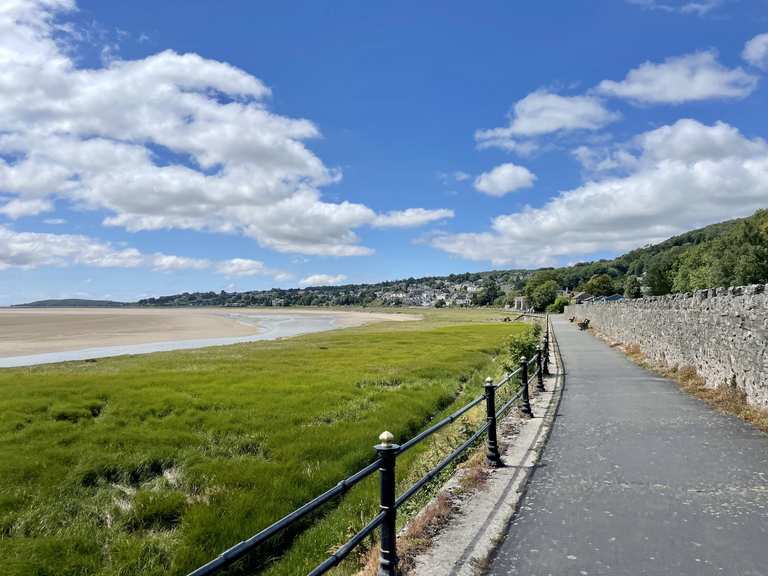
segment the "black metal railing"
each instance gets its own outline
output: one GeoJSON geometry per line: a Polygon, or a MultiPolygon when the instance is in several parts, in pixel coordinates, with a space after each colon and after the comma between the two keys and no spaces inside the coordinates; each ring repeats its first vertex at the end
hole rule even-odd
{"type": "Polygon", "coordinates": [[[209,562],[193,571],[187,576],[207,576],[215,574],[252,551],[275,534],[281,532],[330,501],[342,495],[378,470],[380,478],[380,513],[324,561],[309,572],[309,576],[320,576],[343,561],[355,548],[381,526],[378,576],[395,576],[398,563],[396,537],[396,524],[397,510],[486,434],[486,459],[490,466],[503,466],[497,438],[497,421],[502,418],[519,402],[522,416],[532,417],[529,386],[536,378],[536,391],[545,391],[543,377],[549,374],[550,324],[548,316],[522,314],[543,321],[545,329],[542,340],[532,358],[520,357],[519,366],[496,383],[490,377],[485,380],[484,393],[401,445],[395,444],[392,433],[384,432],[379,437],[380,443],[375,446],[378,456],[376,460],[253,536],[231,547],[209,562]],[[401,495],[397,498],[395,473],[397,457],[453,422],[485,400],[486,420],[476,431],[401,495]],[[518,375],[520,388],[496,410],[497,391],[518,375]]]}

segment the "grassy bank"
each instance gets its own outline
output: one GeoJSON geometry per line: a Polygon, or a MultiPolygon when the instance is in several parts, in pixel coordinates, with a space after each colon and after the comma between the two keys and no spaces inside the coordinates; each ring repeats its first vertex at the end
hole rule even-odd
{"type": "MultiPolygon", "coordinates": [[[[430,311],[423,322],[382,324],[279,341],[0,371],[0,557],[6,574],[89,575],[182,574],[288,512],[372,459],[376,434],[386,428],[405,439],[435,415],[478,390],[483,374],[498,369],[491,361],[506,336],[525,328],[497,322],[501,314],[493,311],[430,311]]],[[[339,505],[323,512],[310,529],[276,541],[255,563],[288,552],[282,561],[268,563],[271,574],[299,574],[343,540],[375,503],[375,487],[363,484],[339,505]]],[[[406,476],[418,453],[403,459],[402,474],[406,476]]]]}

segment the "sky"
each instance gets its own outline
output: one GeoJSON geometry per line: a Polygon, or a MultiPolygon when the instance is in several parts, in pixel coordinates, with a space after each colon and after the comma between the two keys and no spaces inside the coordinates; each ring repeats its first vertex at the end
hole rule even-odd
{"type": "Polygon", "coordinates": [[[768,0],[639,0],[420,2],[181,0],[114,2],[91,0],[0,0],[0,305],[67,297],[130,300],[187,291],[251,290],[368,282],[492,269],[553,266],[615,255],[696,227],[748,214],[768,205],[768,0]]]}

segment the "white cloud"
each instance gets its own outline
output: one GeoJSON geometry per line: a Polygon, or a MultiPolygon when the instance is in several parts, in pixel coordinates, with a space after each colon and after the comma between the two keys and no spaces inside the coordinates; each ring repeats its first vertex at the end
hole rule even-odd
{"type": "Polygon", "coordinates": [[[454,211],[449,209],[440,209],[430,210],[419,208],[413,208],[401,211],[393,211],[383,214],[377,216],[373,223],[373,227],[384,228],[407,228],[420,226],[432,222],[440,220],[449,219],[454,217],[454,211]]]}
{"type": "Polygon", "coordinates": [[[453,182],[462,182],[471,179],[472,175],[464,171],[442,172],[442,171],[437,173],[437,177],[440,179],[443,184],[449,184],[453,182]]]}
{"type": "Polygon", "coordinates": [[[298,284],[303,287],[316,286],[328,286],[340,284],[348,278],[342,274],[335,275],[321,274],[314,274],[301,279],[298,284]]]}
{"type": "Polygon", "coordinates": [[[261,261],[237,258],[214,263],[208,260],[160,253],[144,254],[134,248],[118,248],[111,243],[82,235],[27,232],[19,232],[0,224],[0,270],[10,268],[32,269],[42,267],[63,267],[76,265],[103,268],[129,268],[146,267],[155,271],[170,272],[184,270],[204,270],[214,266],[217,273],[229,276],[250,276],[257,275],[270,276],[277,280],[284,280],[290,277],[285,272],[268,268],[261,261]]]}
{"type": "Polygon", "coordinates": [[[210,264],[209,260],[162,254],[156,254],[148,258],[153,269],[159,271],[172,271],[188,269],[194,269],[199,270],[208,268],[210,264]]]}
{"type": "Polygon", "coordinates": [[[660,104],[680,104],[685,102],[714,99],[742,98],[748,96],[756,87],[758,79],[739,68],[729,69],[718,63],[716,51],[704,51],[677,57],[669,58],[661,63],[646,62],[629,72],[622,82],[607,80],[602,81],[595,90],[600,94],[628,99],[639,103],[660,104]]]}
{"type": "Polygon", "coordinates": [[[21,217],[33,215],[53,210],[53,204],[50,200],[38,198],[25,199],[15,198],[0,206],[0,213],[12,219],[16,219],[21,217]]]}
{"type": "Polygon", "coordinates": [[[271,90],[258,79],[239,68],[193,54],[181,54],[168,50],[134,61],[112,59],[102,68],[81,69],[54,37],[60,26],[56,18],[76,5],[64,0],[7,1],[0,13],[0,194],[16,197],[0,208],[7,215],[16,217],[46,210],[55,197],[82,209],[106,211],[105,225],[124,227],[129,230],[184,229],[244,234],[277,251],[340,256],[369,254],[373,251],[360,245],[355,229],[375,223],[378,214],[363,204],[323,201],[320,189],[341,179],[340,171],[328,168],[304,143],[321,135],[313,122],[276,115],[265,106],[271,90]]]}
{"type": "Polygon", "coordinates": [[[746,43],[742,55],[743,59],[754,66],[768,71],[768,33],[763,33],[754,37],[746,43]]]}
{"type": "Polygon", "coordinates": [[[658,0],[627,0],[628,3],[638,5],[646,9],[655,10],[673,13],[690,14],[701,16],[708,14],[723,4],[723,0],[711,0],[689,1],[676,2],[672,1],[662,2],[658,0]]]}
{"type": "Polygon", "coordinates": [[[97,267],[125,267],[129,268],[141,266],[145,258],[138,250],[131,248],[119,249],[108,243],[99,241],[80,235],[17,232],[0,224],[0,269],[15,267],[29,269],[44,266],[56,266],[79,265],[97,267]]]}
{"type": "Polygon", "coordinates": [[[432,240],[433,245],[447,252],[474,260],[490,261],[497,264],[536,265],[555,264],[561,257],[582,257],[602,251],[622,251],[661,240],[689,229],[725,219],[747,215],[768,204],[768,145],[763,139],[747,139],[736,128],[724,123],[705,125],[689,118],[639,135],[627,145],[616,149],[627,157],[616,162],[623,174],[588,181],[580,187],[562,192],[540,208],[528,208],[520,212],[493,218],[490,231],[438,236],[432,240]]]}
{"type": "Polygon", "coordinates": [[[500,197],[519,189],[531,187],[537,177],[526,168],[512,163],[504,163],[494,168],[490,171],[480,175],[475,179],[474,186],[476,190],[491,196],[500,197]]]}
{"type": "Polygon", "coordinates": [[[234,258],[219,263],[216,268],[217,272],[229,276],[237,276],[241,277],[252,276],[256,276],[275,275],[276,272],[267,268],[263,262],[250,259],[238,258],[234,258]]]}
{"type": "Polygon", "coordinates": [[[509,120],[509,125],[504,127],[476,131],[475,138],[480,148],[497,147],[525,155],[534,151],[538,145],[531,138],[547,134],[577,130],[597,130],[618,119],[620,115],[605,108],[600,99],[591,95],[563,96],[541,89],[529,94],[514,104],[509,120]]]}

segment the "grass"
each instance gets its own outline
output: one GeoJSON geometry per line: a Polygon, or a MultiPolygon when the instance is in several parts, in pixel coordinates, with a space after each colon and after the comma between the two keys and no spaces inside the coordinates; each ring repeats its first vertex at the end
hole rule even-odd
{"type": "MultiPolygon", "coordinates": [[[[400,441],[410,437],[429,421],[479,393],[483,376],[501,370],[494,358],[505,338],[528,327],[499,323],[500,311],[427,311],[425,321],[381,324],[285,340],[0,371],[0,557],[7,575],[98,576],[183,574],[267,525],[373,459],[372,447],[380,430],[390,429],[400,441]]],[[[371,478],[296,530],[272,541],[269,546],[228,572],[236,575],[261,570],[270,575],[304,574],[371,518],[376,507],[377,485],[371,478]]],[[[399,480],[405,484],[418,474],[429,445],[399,458],[399,480]]],[[[339,571],[348,574],[357,570],[354,560],[339,571]]]]}

